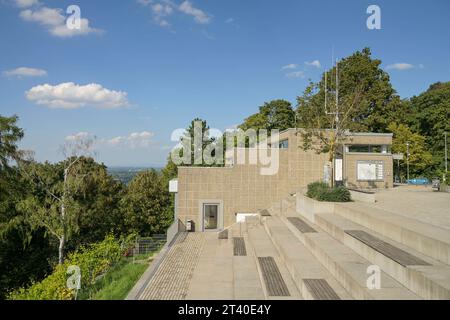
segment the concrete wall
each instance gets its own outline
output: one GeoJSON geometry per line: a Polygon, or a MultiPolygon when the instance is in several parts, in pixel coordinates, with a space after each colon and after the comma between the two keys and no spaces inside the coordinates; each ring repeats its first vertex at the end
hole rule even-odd
{"type": "Polygon", "coordinates": [[[383,134],[363,133],[354,133],[346,140],[346,144],[365,145],[391,145],[392,143],[392,134],[383,134]]]}
{"type": "MultiPolygon", "coordinates": [[[[328,154],[318,154],[314,151],[304,151],[301,147],[302,143],[300,135],[296,135],[296,130],[289,130],[280,134],[280,140],[289,139],[289,149],[279,149],[279,169],[276,175],[260,175],[261,165],[241,164],[225,167],[178,167],[178,199],[177,210],[179,219],[183,224],[188,219],[194,220],[196,231],[201,231],[202,224],[201,217],[202,201],[222,203],[223,208],[223,228],[227,227],[234,223],[236,213],[250,213],[270,207],[275,201],[279,201],[284,198],[290,193],[294,193],[314,181],[323,180],[324,166],[327,162],[328,154]]],[[[350,186],[366,188],[370,186],[356,181],[356,160],[376,160],[381,159],[385,161],[385,170],[390,176],[388,181],[375,183],[376,188],[392,187],[392,160],[391,156],[377,154],[373,155],[362,155],[356,156],[350,155],[344,159],[344,177],[350,186]]],[[[390,144],[392,138],[383,136],[377,140],[370,136],[357,136],[357,143],[369,143],[390,144]]]]}
{"type": "Polygon", "coordinates": [[[350,188],[367,189],[372,189],[376,188],[380,189],[385,188],[393,188],[393,164],[392,155],[388,154],[379,154],[357,153],[348,153],[344,155],[344,174],[346,182],[346,186],[350,188]],[[373,161],[371,160],[379,161],[383,161],[384,175],[384,179],[379,181],[358,181],[357,176],[357,161],[373,161]]]}
{"type": "Polygon", "coordinates": [[[226,227],[235,222],[235,213],[251,213],[269,207],[272,203],[281,199],[312,182],[323,179],[323,167],[327,160],[327,154],[319,155],[313,151],[304,151],[298,146],[295,131],[288,131],[281,135],[280,139],[289,138],[289,149],[279,149],[279,169],[276,175],[260,175],[260,165],[236,165],[222,168],[216,167],[178,167],[178,216],[183,224],[188,219],[194,220],[196,227],[196,231],[200,231],[201,225],[200,213],[202,201],[223,200],[223,226],[226,227]]]}

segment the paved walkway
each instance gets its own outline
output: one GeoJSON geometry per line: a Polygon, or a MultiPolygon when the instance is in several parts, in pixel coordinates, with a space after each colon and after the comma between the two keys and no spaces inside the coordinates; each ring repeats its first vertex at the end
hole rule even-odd
{"type": "Polygon", "coordinates": [[[373,204],[367,204],[368,206],[381,209],[426,223],[442,228],[450,229],[450,193],[438,192],[433,192],[430,187],[418,186],[400,186],[391,190],[381,191],[376,195],[377,203],[373,204]]]}
{"type": "Polygon", "coordinates": [[[233,249],[233,239],[218,239],[216,233],[207,233],[205,245],[202,251],[191,282],[187,299],[238,299],[242,300],[265,299],[264,293],[258,271],[255,258],[247,238],[245,237],[244,241],[246,246],[247,256],[234,256],[233,249]]]}
{"type": "Polygon", "coordinates": [[[141,300],[178,300],[185,299],[189,288],[194,271],[205,242],[205,233],[181,233],[177,238],[158,269],[146,286],[139,298],[141,300]]]}

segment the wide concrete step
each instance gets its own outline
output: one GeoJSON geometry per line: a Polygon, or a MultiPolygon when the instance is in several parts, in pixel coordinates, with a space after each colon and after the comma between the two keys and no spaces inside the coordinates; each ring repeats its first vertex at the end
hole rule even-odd
{"type": "Polygon", "coordinates": [[[233,267],[234,299],[239,300],[262,300],[266,298],[264,293],[263,284],[261,281],[256,260],[254,254],[254,252],[251,248],[247,235],[243,236],[246,250],[246,256],[233,256],[233,267]]]}
{"type": "Polygon", "coordinates": [[[406,287],[424,299],[450,299],[450,267],[447,265],[429,257],[400,243],[394,241],[382,235],[342,217],[336,214],[315,214],[315,221],[318,226],[339,241],[372,263],[378,266],[389,275],[394,278],[406,287]]]}
{"type": "MultiPolygon", "coordinates": [[[[280,218],[290,230],[311,253],[328,271],[349,294],[355,299],[374,300],[402,300],[419,299],[421,298],[384,272],[379,272],[380,280],[380,288],[369,289],[368,283],[372,276],[371,272],[373,264],[348,247],[338,241],[319,227],[311,222],[302,217],[316,232],[303,233],[284,217],[280,218]]],[[[300,217],[297,213],[296,217],[300,217]]]]}
{"type": "Polygon", "coordinates": [[[214,300],[229,300],[234,299],[233,272],[233,246],[232,239],[218,239],[217,234],[212,232],[207,232],[203,234],[205,238],[204,244],[197,261],[196,265],[192,272],[192,276],[189,282],[189,290],[186,299],[191,300],[203,299],[214,300]]]}
{"type": "Polygon", "coordinates": [[[449,265],[450,265],[450,234],[447,229],[442,228],[390,212],[369,206],[361,203],[354,202],[352,203],[335,204],[335,213],[349,220],[365,227],[397,242],[405,245],[425,255],[449,265]]]}
{"type": "Polygon", "coordinates": [[[264,293],[266,299],[283,300],[297,300],[302,299],[302,297],[278,252],[262,225],[257,225],[252,228],[247,230],[248,234],[248,250],[255,259],[261,283],[263,283],[264,293]],[[272,295],[277,292],[282,292],[278,295],[272,295]],[[288,294],[287,296],[284,289],[279,288],[285,288],[288,294]],[[273,258],[271,259],[258,259],[260,258],[273,258]],[[267,261],[273,259],[274,263],[267,261]],[[273,263],[276,266],[274,269],[273,263]]]}
{"type": "Polygon", "coordinates": [[[292,233],[287,226],[283,223],[279,217],[271,217],[265,221],[266,230],[275,246],[278,250],[279,254],[301,294],[304,299],[313,300],[328,300],[351,299],[351,297],[345,290],[323,266],[317,260],[292,233]]]}

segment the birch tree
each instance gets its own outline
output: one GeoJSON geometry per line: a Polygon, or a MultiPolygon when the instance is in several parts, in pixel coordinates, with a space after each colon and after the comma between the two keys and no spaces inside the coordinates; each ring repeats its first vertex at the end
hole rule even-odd
{"type": "Polygon", "coordinates": [[[22,173],[32,182],[32,185],[35,189],[33,193],[19,204],[19,208],[27,215],[30,222],[35,228],[42,227],[58,241],[58,264],[64,263],[64,251],[67,242],[78,229],[78,219],[80,212],[80,208],[74,198],[79,191],[86,174],[80,174],[80,168],[76,165],[84,158],[94,154],[93,146],[96,138],[87,135],[74,137],[66,141],[61,150],[67,159],[60,163],[53,165],[47,162],[43,164],[31,163],[21,168],[22,173]]]}

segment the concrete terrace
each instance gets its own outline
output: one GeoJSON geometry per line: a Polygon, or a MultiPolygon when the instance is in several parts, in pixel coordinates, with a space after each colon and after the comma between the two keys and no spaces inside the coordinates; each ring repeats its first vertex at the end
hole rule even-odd
{"type": "Polygon", "coordinates": [[[450,193],[434,193],[425,188],[400,187],[396,189],[377,193],[377,203],[356,202],[326,206],[316,205],[312,211],[306,206],[302,206],[305,200],[300,192],[295,196],[290,196],[267,209],[271,216],[248,217],[244,223],[235,224],[226,230],[228,238],[220,239],[218,232],[179,233],[163,256],[160,265],[151,273],[146,273],[127,299],[319,299],[450,299],[450,193]],[[367,287],[368,267],[376,265],[381,269],[380,288],[371,290],[367,287]]]}

